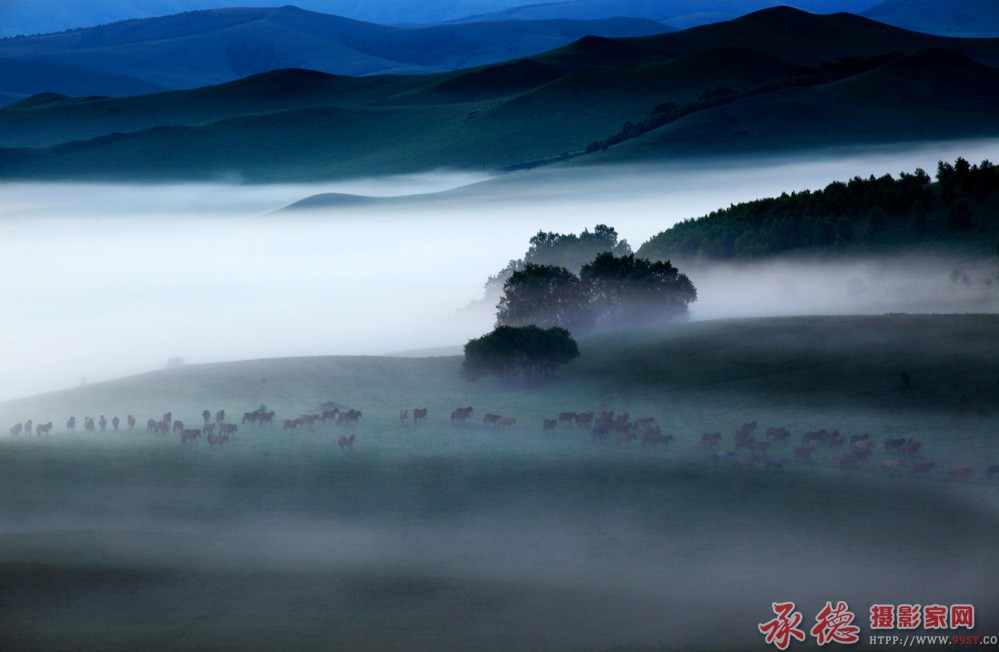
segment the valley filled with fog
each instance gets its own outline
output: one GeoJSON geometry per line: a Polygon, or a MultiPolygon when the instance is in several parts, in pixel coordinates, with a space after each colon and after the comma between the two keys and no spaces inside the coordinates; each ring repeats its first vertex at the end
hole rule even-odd
{"type": "MultiPolygon", "coordinates": [[[[423,175],[308,185],[265,186],[233,184],[146,185],[6,183],[0,190],[0,237],[5,245],[0,296],[6,315],[0,327],[0,349],[11,372],[0,379],[0,399],[15,398],[162,368],[170,356],[194,363],[273,357],[344,354],[377,354],[461,344],[493,327],[494,306],[481,301],[485,279],[525,252],[529,238],[540,230],[573,233],[608,223],[635,249],[651,236],[677,222],[740,202],[797,190],[822,188],[832,181],[925,168],[932,175],[939,160],[996,158],[999,142],[958,142],[921,146],[842,151],[796,158],[700,159],[686,164],[639,167],[551,167],[499,176],[450,171],[423,175]],[[379,197],[380,201],[285,212],[283,207],[320,192],[379,197]]],[[[691,308],[691,319],[773,315],[906,312],[995,312],[999,290],[980,282],[994,270],[994,261],[916,258],[836,263],[809,261],[686,269],[700,296],[691,308]],[[969,276],[969,283],[957,284],[948,275],[956,268],[969,276]]]]}

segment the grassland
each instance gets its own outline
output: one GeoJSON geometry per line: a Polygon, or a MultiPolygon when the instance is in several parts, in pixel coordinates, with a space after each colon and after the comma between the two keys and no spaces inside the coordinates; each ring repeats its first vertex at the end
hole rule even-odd
{"type": "Polygon", "coordinates": [[[50,437],[0,439],[0,594],[3,649],[271,649],[281,645],[298,649],[753,649],[763,643],[755,625],[770,618],[771,601],[795,600],[809,622],[827,600],[847,600],[866,634],[866,611],[874,602],[976,603],[981,634],[996,630],[999,595],[988,571],[998,563],[999,481],[985,477],[986,466],[999,462],[999,317],[893,315],[876,317],[758,319],[680,324],[666,332],[620,333],[581,341],[582,355],[556,382],[540,387],[507,387],[496,381],[464,382],[458,376],[459,358],[328,357],[192,365],[3,404],[3,421],[55,421],[50,437]],[[315,412],[328,399],[363,411],[353,451],[340,450],[335,440],[347,427],[318,425],[293,431],[247,425],[222,449],[138,431],[69,434],[61,427],[69,415],[134,414],[142,421],[169,410],[189,424],[199,423],[201,410],[225,408],[231,418],[264,403],[280,418],[315,412]],[[791,429],[792,441],[772,454],[787,456],[807,430],[837,429],[845,436],[869,432],[880,444],[869,463],[853,470],[837,467],[835,450],[819,449],[815,460],[778,471],[713,461],[694,447],[702,432],[720,431],[729,450],[734,429],[750,420],[791,429]],[[675,441],[657,449],[594,442],[585,430],[560,427],[553,436],[541,433],[541,421],[562,411],[607,409],[654,417],[675,441]],[[913,438],[925,444],[917,459],[939,463],[928,477],[882,471],[882,439],[913,438]],[[427,426],[400,425],[399,409],[428,407],[427,426]],[[481,425],[486,411],[515,417],[518,425],[506,431],[481,425]],[[450,425],[450,410],[467,404],[476,408],[469,426],[450,425]],[[948,479],[947,465],[974,465],[971,479],[948,479]]]}

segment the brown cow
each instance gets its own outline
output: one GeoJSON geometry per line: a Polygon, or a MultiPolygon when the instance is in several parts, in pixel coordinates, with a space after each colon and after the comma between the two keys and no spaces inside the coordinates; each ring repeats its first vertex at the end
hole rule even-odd
{"type": "Polygon", "coordinates": [[[283,423],[283,430],[287,431],[296,429],[299,424],[299,419],[285,419],[283,423]]]}

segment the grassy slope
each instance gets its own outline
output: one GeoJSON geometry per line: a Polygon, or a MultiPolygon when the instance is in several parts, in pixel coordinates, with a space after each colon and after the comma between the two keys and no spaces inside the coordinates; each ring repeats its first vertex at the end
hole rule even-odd
{"type": "Polygon", "coordinates": [[[996,486],[980,476],[985,464],[997,462],[996,421],[999,410],[999,320],[994,316],[903,316],[799,318],[680,324],[667,333],[607,336],[583,341],[583,357],[550,387],[512,389],[458,380],[459,358],[306,358],[189,366],[4,404],[3,420],[132,411],[142,418],[170,409],[191,424],[205,407],[239,413],[264,401],[282,417],[313,410],[330,398],[364,410],[353,454],[340,452],[332,439],[346,430],[323,428],[291,434],[246,426],[224,450],[179,445],[176,438],[136,433],[53,435],[48,439],[0,439],[0,515],[0,595],[7,619],[0,638],[6,649],[61,649],[82,644],[104,649],[208,647],[326,649],[333,644],[358,649],[607,649],[747,649],[759,644],[756,631],[772,599],[794,599],[806,613],[816,613],[825,599],[846,599],[859,617],[875,601],[973,601],[981,627],[991,627],[999,594],[982,569],[996,564],[996,486]],[[751,418],[800,433],[818,428],[924,440],[922,459],[977,466],[972,482],[883,475],[876,466],[849,472],[829,466],[834,453],[819,450],[817,462],[778,473],[708,464],[692,447],[702,431],[722,431],[730,448],[732,429],[751,418]],[[555,437],[542,436],[538,423],[561,409],[605,409],[652,415],[677,439],[667,451],[595,445],[584,432],[561,429],[555,437]],[[449,426],[446,414],[464,404],[519,418],[511,431],[449,426]],[[422,405],[431,409],[427,428],[399,427],[397,410],[422,405]],[[898,368],[911,372],[912,388],[901,389],[898,368]]]}
{"type": "Polygon", "coordinates": [[[47,147],[64,140],[85,140],[39,150],[0,151],[4,176],[200,178],[235,172],[250,180],[327,177],[388,172],[409,172],[442,167],[498,168],[576,151],[619,130],[624,121],[645,119],[652,107],[664,101],[688,102],[715,85],[741,87],[784,76],[791,65],[923,46],[952,46],[972,59],[940,54],[929,72],[922,70],[918,59],[859,78],[820,87],[768,93],[690,116],[620,148],[605,158],[661,158],[665,156],[906,139],[995,134],[994,69],[974,62],[999,60],[999,42],[946,39],[908,33],[849,16],[811,16],[790,10],[773,10],[728,23],[643,39],[587,39],[531,60],[427,77],[329,78],[299,71],[281,72],[190,92],[112,100],[29,102],[0,111],[0,129],[7,147],[47,147]],[[907,91],[898,99],[879,90],[886,82],[907,91]],[[126,135],[89,141],[84,139],[117,132],[126,135]]]}

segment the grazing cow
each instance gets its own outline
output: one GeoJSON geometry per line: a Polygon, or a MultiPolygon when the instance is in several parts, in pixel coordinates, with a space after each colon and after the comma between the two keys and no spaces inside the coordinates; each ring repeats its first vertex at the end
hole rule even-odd
{"type": "Polygon", "coordinates": [[[905,460],[901,459],[886,459],[881,461],[881,468],[885,471],[892,474],[896,472],[904,466],[905,460]]]}
{"type": "Polygon", "coordinates": [[[75,432],[76,420],[75,416],[68,418],[66,426],[68,432],[75,432]]]}
{"type": "Polygon", "coordinates": [[[484,425],[494,425],[500,422],[501,416],[497,414],[493,414],[489,413],[491,414],[486,414],[483,418],[484,425]]]}
{"type": "Polygon", "coordinates": [[[283,431],[295,430],[299,424],[299,419],[285,419],[283,422],[283,431]]]}
{"type": "Polygon", "coordinates": [[[404,409],[399,411],[400,423],[405,426],[408,422],[409,414],[408,409],[404,409]]]}
{"type": "Polygon", "coordinates": [[[359,419],[362,415],[361,411],[355,409],[351,409],[346,412],[342,411],[338,413],[337,424],[343,424],[356,425],[359,419]]]}
{"type": "Polygon", "coordinates": [[[663,445],[667,445],[674,439],[674,435],[662,435],[658,426],[651,428],[647,428],[643,434],[641,441],[642,447],[650,446],[654,448],[661,444],[663,445]]]}
{"type": "Polygon", "coordinates": [[[765,470],[773,469],[777,470],[784,471],[789,461],[787,457],[765,457],[765,470]]]}
{"type": "Polygon", "coordinates": [[[135,428],[136,424],[136,419],[133,415],[129,414],[128,416],[127,414],[127,426],[130,430],[135,428]]]}
{"type": "Polygon", "coordinates": [[[574,410],[570,412],[561,412],[558,419],[558,423],[565,423],[571,425],[574,423],[578,415],[574,410]]]}
{"type": "Polygon", "coordinates": [[[197,439],[201,437],[201,431],[196,429],[182,429],[180,433],[181,440],[185,445],[189,441],[193,443],[197,443],[197,439]]]}
{"type": "Polygon", "coordinates": [[[23,423],[18,423],[10,428],[10,436],[15,437],[21,435],[23,431],[23,423]]]}
{"type": "Polygon", "coordinates": [[[516,424],[515,418],[510,417],[501,417],[499,420],[499,426],[509,428],[516,424]]]}
{"type": "Polygon", "coordinates": [[[320,415],[302,415],[299,417],[299,421],[301,424],[308,425],[310,429],[312,428],[314,423],[320,419],[320,415]]]}
{"type": "Polygon", "coordinates": [[[217,411],[215,415],[215,419],[216,423],[220,423],[224,422],[225,418],[225,409],[221,409],[217,411]]]}
{"type": "Polygon", "coordinates": [[[355,440],[356,435],[352,433],[351,435],[347,436],[340,436],[338,440],[338,446],[342,449],[352,450],[352,447],[355,440]]]}
{"type": "Polygon", "coordinates": [[[44,424],[39,424],[35,427],[35,431],[37,436],[41,436],[43,435],[48,436],[52,428],[52,421],[44,424]]]}
{"type": "Polygon", "coordinates": [[[796,460],[803,461],[810,461],[812,453],[817,449],[814,445],[808,445],[806,446],[800,446],[795,449],[794,454],[796,460]]]}
{"type": "MultiPolygon", "coordinates": [[[[217,435],[212,432],[208,432],[206,435],[207,440],[210,446],[210,447],[221,446],[229,441],[229,436],[224,434],[219,434],[217,435]]],[[[208,424],[213,426],[215,424],[208,424]]]]}
{"type": "Polygon", "coordinates": [[[554,433],[556,426],[559,422],[554,419],[543,419],[543,433],[554,433]]]}
{"type": "Polygon", "coordinates": [[[427,412],[427,408],[414,408],[413,413],[413,421],[414,425],[424,425],[426,422],[427,412]]]}
{"type": "Polygon", "coordinates": [[[769,427],[766,432],[766,436],[780,443],[782,443],[786,441],[790,435],[790,432],[784,428],[769,427]]]}
{"type": "Polygon", "coordinates": [[[184,430],[184,425],[182,421],[180,420],[175,420],[173,423],[173,432],[176,433],[180,431],[184,430]]]}
{"type": "Polygon", "coordinates": [[[210,421],[211,417],[211,413],[208,409],[204,409],[202,413],[202,416],[204,424],[207,425],[210,421]]]}
{"type": "Polygon", "coordinates": [[[466,423],[469,417],[473,411],[473,407],[466,407],[464,408],[456,408],[451,414],[451,423],[466,423]]]}
{"type": "Polygon", "coordinates": [[[972,476],[974,472],[974,467],[970,466],[950,466],[948,469],[948,476],[953,477],[968,478],[972,476]]]}
{"type": "Polygon", "coordinates": [[[927,475],[933,471],[936,465],[935,462],[929,461],[921,461],[914,464],[912,468],[912,475],[927,475]]]}
{"type": "Polygon", "coordinates": [[[575,422],[575,426],[588,426],[592,424],[594,415],[592,412],[587,412],[585,413],[580,413],[576,415],[575,422]]]}
{"type": "Polygon", "coordinates": [[[117,432],[119,429],[120,421],[119,417],[115,416],[111,420],[113,431],[117,432]]]}

